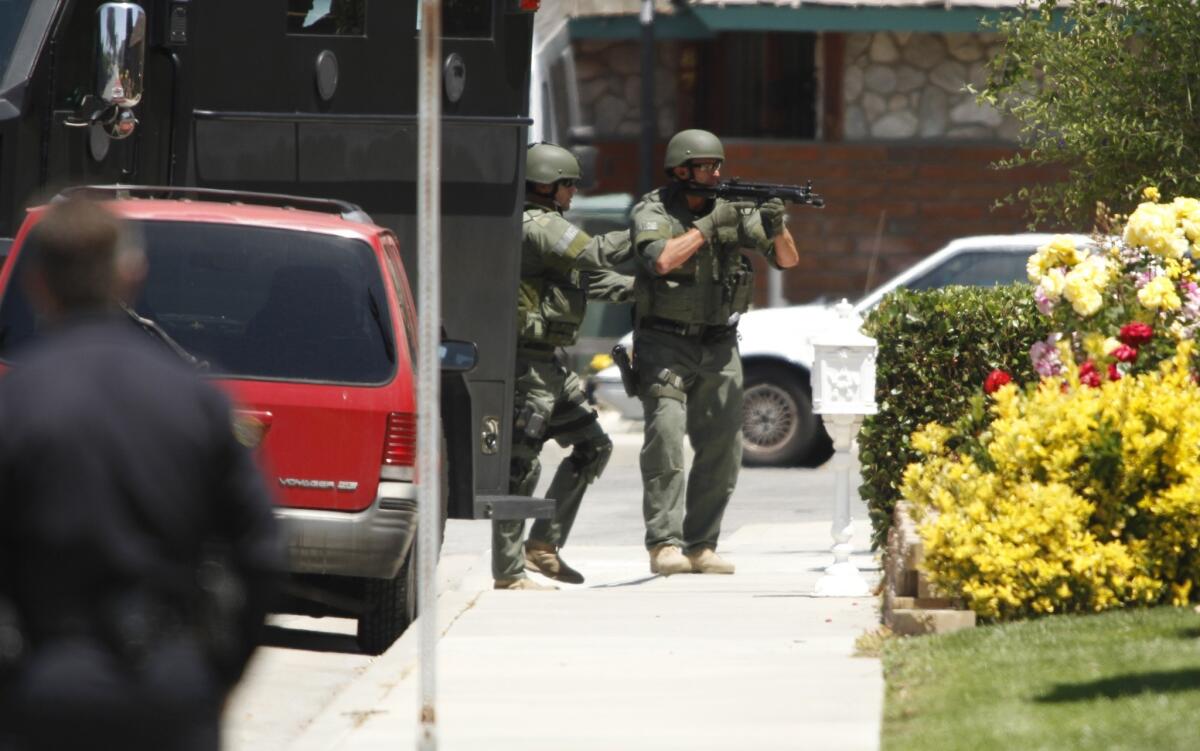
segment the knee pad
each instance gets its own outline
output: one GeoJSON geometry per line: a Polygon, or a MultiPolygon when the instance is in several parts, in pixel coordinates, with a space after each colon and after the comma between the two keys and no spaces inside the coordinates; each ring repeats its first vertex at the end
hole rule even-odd
{"type": "Polygon", "coordinates": [[[575,446],[570,458],[577,472],[586,483],[591,483],[602,474],[612,454],[613,444],[607,435],[602,435],[586,442],[575,446]]]}

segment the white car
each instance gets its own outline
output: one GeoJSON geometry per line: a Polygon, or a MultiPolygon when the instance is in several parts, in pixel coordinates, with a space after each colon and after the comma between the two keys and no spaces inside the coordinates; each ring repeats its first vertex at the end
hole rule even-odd
{"type": "MultiPolygon", "coordinates": [[[[744,416],[744,464],[773,466],[803,464],[814,466],[828,458],[830,448],[827,436],[811,409],[810,371],[813,361],[813,337],[825,330],[835,315],[832,305],[813,304],[754,310],[742,316],[739,325],[739,345],[745,373],[744,416]]],[[[1027,233],[1010,235],[974,236],[956,239],[863,297],[853,308],[863,318],[886,294],[898,288],[929,289],[952,285],[988,286],[1026,280],[1026,260],[1038,247],[1051,241],[1052,234],[1027,233]]],[[[601,370],[594,378],[594,398],[629,418],[642,419],[641,401],[626,396],[616,366],[601,370]]],[[[628,347],[632,347],[632,333],[621,340],[628,347]]],[[[1077,234],[1076,241],[1083,246],[1091,241],[1077,234]]]]}

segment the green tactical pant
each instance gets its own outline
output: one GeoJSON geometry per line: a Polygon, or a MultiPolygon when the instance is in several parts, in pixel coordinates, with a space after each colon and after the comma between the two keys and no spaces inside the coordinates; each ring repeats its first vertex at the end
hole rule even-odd
{"type": "Polygon", "coordinates": [[[713,343],[653,330],[638,331],[635,353],[641,382],[641,397],[645,414],[644,442],[640,457],[643,486],[643,510],[646,527],[645,545],[649,549],[661,544],[679,545],[687,553],[706,547],[716,549],[723,514],[736,485],[742,454],[743,372],[735,334],[713,343]],[[694,460],[685,487],[683,442],[686,434],[694,450],[694,460]]]}
{"type": "MultiPolygon", "coordinates": [[[[602,472],[612,450],[611,440],[596,421],[595,412],[588,407],[580,379],[555,359],[535,359],[518,353],[516,393],[513,406],[517,416],[514,424],[509,492],[519,495],[533,495],[541,473],[539,457],[544,443],[552,438],[564,447],[572,446],[573,450],[559,465],[547,493],[556,503],[554,516],[550,519],[538,519],[531,527],[529,539],[557,547],[565,544],[587,486],[602,472]],[[540,415],[544,428],[533,436],[526,429],[536,415],[540,415]]],[[[494,579],[510,579],[524,576],[524,523],[521,519],[492,522],[492,566],[494,579]]]]}

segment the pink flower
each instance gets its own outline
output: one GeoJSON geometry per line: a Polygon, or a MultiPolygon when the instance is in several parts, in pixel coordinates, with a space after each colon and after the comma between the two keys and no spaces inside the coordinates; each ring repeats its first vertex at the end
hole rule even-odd
{"type": "Polygon", "coordinates": [[[991,394],[995,392],[1004,385],[1012,382],[1012,377],[1004,371],[999,369],[995,369],[988,374],[984,384],[984,393],[991,394]]]}
{"type": "Polygon", "coordinates": [[[1034,291],[1035,304],[1038,311],[1042,314],[1048,316],[1052,313],[1055,306],[1055,301],[1047,296],[1039,285],[1034,291]]]}
{"type": "Polygon", "coordinates": [[[1101,384],[1101,378],[1093,361],[1088,360],[1079,367],[1079,379],[1082,384],[1092,387],[1099,387],[1101,384]]]}
{"type": "Polygon", "coordinates": [[[1138,356],[1138,349],[1127,344],[1121,344],[1110,353],[1115,360],[1122,362],[1133,362],[1138,356]]]}
{"type": "Polygon", "coordinates": [[[1121,328],[1118,337],[1121,342],[1132,347],[1139,346],[1149,341],[1153,336],[1153,329],[1149,324],[1135,322],[1127,324],[1121,328]]]}
{"type": "Polygon", "coordinates": [[[1062,372],[1062,365],[1056,344],[1060,337],[1059,333],[1053,333],[1045,340],[1034,343],[1029,351],[1034,370],[1041,376],[1046,377],[1057,375],[1062,372]]]}

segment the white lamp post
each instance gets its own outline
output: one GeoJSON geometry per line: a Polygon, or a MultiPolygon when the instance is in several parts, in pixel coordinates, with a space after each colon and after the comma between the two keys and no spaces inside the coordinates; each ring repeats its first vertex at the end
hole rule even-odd
{"type": "Polygon", "coordinates": [[[836,475],[832,530],[834,561],[817,582],[814,593],[818,596],[859,597],[869,594],[869,587],[856,566],[849,560],[853,530],[850,510],[851,476],[857,465],[857,435],[865,415],[876,413],[875,380],[876,341],[860,332],[862,321],[848,302],[844,300],[835,307],[837,317],[830,329],[814,341],[813,412],[821,416],[836,451],[830,463],[836,475]]]}

